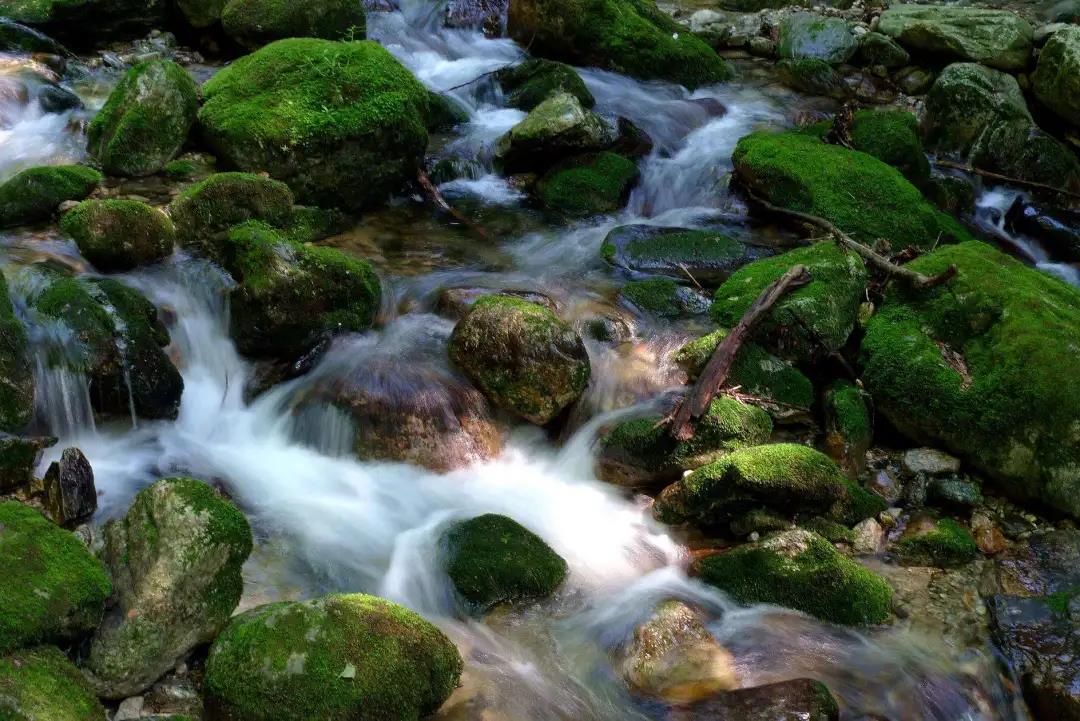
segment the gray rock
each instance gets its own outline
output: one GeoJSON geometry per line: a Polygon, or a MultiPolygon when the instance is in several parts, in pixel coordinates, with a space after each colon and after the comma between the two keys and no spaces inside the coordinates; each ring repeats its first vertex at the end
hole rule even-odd
{"type": "Polygon", "coordinates": [[[858,47],[858,43],[847,22],[836,18],[827,18],[808,13],[794,13],[783,20],[780,25],[777,52],[780,57],[786,59],[800,59],[809,58],[818,59],[836,65],[846,62],[854,55],[858,47]]]}
{"type": "Polygon", "coordinates": [[[902,458],[902,466],[909,474],[936,476],[954,474],[959,472],[961,461],[956,458],[942,451],[931,448],[916,448],[905,452],[902,458]]]}
{"type": "Polygon", "coordinates": [[[892,6],[881,15],[877,30],[895,39],[910,51],[963,61],[973,61],[1004,70],[1021,70],[1027,67],[1032,54],[1034,29],[1029,23],[1010,11],[968,7],[901,4],[892,6]]]}
{"type": "Polygon", "coordinates": [[[62,453],[60,460],[51,464],[44,477],[44,502],[49,516],[60,526],[71,527],[88,520],[92,517],[97,508],[97,494],[92,467],[82,452],[76,448],[67,448],[62,453]]]}
{"type": "Polygon", "coordinates": [[[856,554],[871,555],[876,554],[882,549],[884,542],[884,529],[876,519],[868,518],[855,525],[853,529],[854,535],[853,549],[856,554]]]}
{"type": "Polygon", "coordinates": [[[1056,32],[1050,37],[1040,55],[1036,69],[1031,78],[1034,93],[1041,103],[1073,126],[1080,126],[1080,26],[1072,25],[1056,32]]]}

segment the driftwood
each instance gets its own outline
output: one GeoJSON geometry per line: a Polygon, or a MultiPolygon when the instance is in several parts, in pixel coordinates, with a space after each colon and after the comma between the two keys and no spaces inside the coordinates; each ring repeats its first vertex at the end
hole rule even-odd
{"type": "Polygon", "coordinates": [[[448,214],[485,240],[491,240],[490,235],[482,228],[458,210],[453,207],[446,201],[423,169],[417,169],[417,183],[431,202],[441,211],[448,214]]]}
{"type": "Polygon", "coordinates": [[[766,210],[798,219],[822,229],[831,234],[840,245],[858,254],[867,262],[887,274],[898,278],[916,288],[929,289],[947,282],[956,275],[957,269],[952,264],[943,272],[935,276],[927,276],[893,262],[866,246],[856,241],[827,219],[817,216],[776,206],[751,192],[747,191],[752,200],[766,210]]]}
{"type": "Polygon", "coordinates": [[[960,163],[940,159],[935,161],[935,165],[946,168],[954,169],[1011,184],[1023,187],[1050,192],[1074,199],[1080,200],[1080,193],[1067,190],[1043,183],[1021,179],[1000,174],[960,163]]]}
{"type": "Polygon", "coordinates": [[[805,266],[796,265],[767,287],[749,307],[738,323],[719,344],[690,392],[673,412],[669,433],[680,442],[690,439],[694,432],[692,421],[701,417],[727,379],[738,351],[760,321],[785,294],[810,282],[811,275],[805,266]]]}

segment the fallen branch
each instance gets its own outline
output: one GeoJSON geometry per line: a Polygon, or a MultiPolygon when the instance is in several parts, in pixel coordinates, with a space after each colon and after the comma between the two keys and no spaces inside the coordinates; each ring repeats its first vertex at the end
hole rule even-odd
{"type": "Polygon", "coordinates": [[[458,210],[454,208],[446,201],[423,169],[417,169],[417,182],[432,203],[441,211],[448,214],[484,239],[491,240],[489,234],[482,228],[458,210]]]}
{"type": "Polygon", "coordinates": [[[1071,198],[1080,200],[1080,193],[1067,190],[1035,181],[1031,181],[1008,176],[956,162],[940,159],[935,161],[935,165],[946,168],[954,169],[992,179],[1024,187],[1051,192],[1071,198]]]}
{"type": "Polygon", "coordinates": [[[767,287],[747,309],[738,323],[718,345],[690,392],[674,411],[669,432],[677,440],[684,441],[693,437],[694,431],[692,421],[702,416],[727,379],[738,351],[760,321],[785,294],[810,282],[811,275],[805,266],[795,265],[767,287]]]}
{"type": "Polygon", "coordinates": [[[951,265],[943,272],[935,276],[927,276],[893,262],[866,246],[856,241],[827,219],[817,216],[777,206],[747,190],[751,199],[766,210],[798,219],[825,230],[832,235],[840,245],[858,254],[868,263],[889,275],[896,276],[913,287],[925,289],[932,288],[947,282],[957,274],[956,266],[951,265]]]}

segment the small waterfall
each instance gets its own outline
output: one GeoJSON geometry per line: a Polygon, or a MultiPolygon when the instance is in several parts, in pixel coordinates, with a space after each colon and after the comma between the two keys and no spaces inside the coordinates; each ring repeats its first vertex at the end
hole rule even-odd
{"type": "Polygon", "coordinates": [[[1028,200],[1027,194],[1020,191],[997,188],[981,192],[976,201],[975,223],[985,233],[1012,248],[1020,255],[1040,269],[1072,285],[1080,287],[1080,269],[1077,265],[1053,261],[1038,241],[1023,234],[1010,232],[1006,227],[1006,215],[1017,199],[1028,200]]]}

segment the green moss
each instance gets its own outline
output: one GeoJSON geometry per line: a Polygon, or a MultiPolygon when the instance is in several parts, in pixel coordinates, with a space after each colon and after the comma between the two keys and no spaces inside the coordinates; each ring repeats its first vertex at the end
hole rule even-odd
{"type": "Polygon", "coordinates": [[[469,121],[470,117],[468,111],[451,95],[447,93],[428,92],[428,113],[426,125],[429,132],[450,132],[455,128],[469,121]]]}
{"type": "Polygon", "coordinates": [[[290,221],[282,228],[282,232],[291,240],[300,243],[314,243],[348,229],[351,225],[351,219],[346,215],[337,211],[308,206],[293,206],[290,221]]]}
{"type": "Polygon", "coordinates": [[[930,166],[918,134],[917,120],[913,114],[904,110],[888,110],[884,111],[856,111],[850,131],[854,149],[868,154],[897,169],[912,183],[918,187],[925,185],[930,176],[930,166]]]}
{"type": "Polygon", "coordinates": [[[111,585],[103,567],[73,534],[54,525],[35,510],[16,502],[1,502],[0,507],[0,567],[5,568],[5,583],[0,584],[0,653],[42,642],[68,642],[91,630],[100,622],[105,602],[111,591],[111,585]]]}
{"type": "Polygon", "coordinates": [[[1080,291],[1052,277],[1027,267],[983,243],[971,242],[938,250],[912,262],[910,268],[932,275],[956,264],[959,274],[947,285],[924,293],[910,292],[898,285],[890,287],[881,309],[869,322],[862,347],[863,379],[879,411],[907,436],[947,449],[998,481],[999,487],[1017,499],[1035,499],[1080,518],[1080,448],[1075,439],[1076,418],[1080,417],[1080,388],[1071,380],[1080,372],[1077,340],[1080,336],[1080,291]]]}
{"type": "Polygon", "coordinates": [[[538,182],[538,196],[546,208],[575,216],[585,216],[613,212],[622,207],[632,187],[639,179],[639,171],[635,163],[615,153],[603,152],[595,155],[575,159],[571,162],[552,169],[538,182]]]}
{"type": "Polygon", "coordinates": [[[1069,609],[1073,599],[1080,595],[1080,587],[1074,587],[1055,592],[1042,598],[1053,613],[1065,615],[1069,613],[1069,609]]]}
{"type": "Polygon", "coordinates": [[[568,93],[577,98],[583,107],[592,108],[595,104],[595,100],[576,70],[566,64],[539,58],[529,58],[520,64],[499,72],[497,77],[506,96],[506,105],[525,111],[530,111],[554,93],[559,91],[568,93]]]}
{"type": "Polygon", "coordinates": [[[65,200],[81,200],[90,195],[102,180],[101,174],[91,168],[77,165],[36,167],[22,171],[0,186],[0,227],[30,223],[48,219],[65,200]]]}
{"type": "Polygon", "coordinates": [[[842,95],[841,77],[837,70],[825,60],[809,57],[782,60],[777,63],[776,69],[781,81],[790,88],[805,94],[829,97],[842,95]]]}
{"type": "Polygon", "coordinates": [[[31,421],[34,405],[34,377],[29,355],[29,345],[27,333],[21,322],[16,316],[4,275],[0,272],[0,375],[4,380],[0,385],[0,432],[19,432],[31,421]]]}
{"type": "Polygon", "coordinates": [[[815,517],[800,524],[800,527],[821,536],[831,543],[842,543],[853,544],[855,541],[855,533],[851,528],[843,524],[833,520],[821,517],[815,517]]]}
{"type": "Polygon", "coordinates": [[[666,79],[694,88],[731,79],[731,68],[706,43],[658,9],[652,0],[529,0],[511,4],[508,20],[510,34],[540,56],[555,58],[580,66],[596,66],[642,79],[666,79]]]}
{"type": "Polygon", "coordinates": [[[550,596],[564,580],[568,571],[566,562],[538,536],[506,516],[488,514],[454,524],[445,533],[442,539],[445,555],[447,572],[456,590],[474,612],[483,613],[500,603],[537,601],[550,596]]]}
{"type": "Polygon", "coordinates": [[[101,271],[108,272],[124,271],[162,260],[172,254],[175,234],[172,221],[160,211],[144,203],[132,200],[86,200],[62,217],[61,226],[66,233],[73,237],[82,255],[101,271]]]}
{"type": "Polygon", "coordinates": [[[703,312],[707,306],[707,302],[702,296],[687,288],[677,285],[674,281],[667,279],[651,279],[642,281],[636,281],[626,284],[620,291],[620,297],[641,311],[661,317],[672,317],[703,312]]]}
{"type": "Polygon", "coordinates": [[[719,232],[703,230],[688,230],[642,235],[619,242],[617,228],[607,236],[601,250],[603,257],[610,262],[643,272],[667,269],[674,266],[684,265],[705,270],[722,269],[731,270],[747,261],[747,248],[736,239],[719,232]]]}
{"type": "Polygon", "coordinates": [[[810,283],[788,294],[777,303],[759,326],[755,338],[767,348],[782,357],[794,360],[806,360],[837,350],[845,344],[855,325],[858,308],[864,297],[867,275],[862,261],[857,254],[846,252],[830,241],[823,242],[750,263],[737,271],[716,290],[711,312],[713,318],[720,326],[733,327],[763,290],[792,267],[800,264],[806,266],[812,278],[810,283]]]}
{"type": "Polygon", "coordinates": [[[124,176],[145,176],[161,170],[181,149],[194,122],[198,104],[198,91],[193,79],[182,67],[169,60],[158,59],[135,65],[125,76],[113,91],[105,105],[92,120],[87,130],[88,148],[107,173],[124,176]]]}
{"type": "Polygon", "coordinates": [[[868,442],[872,434],[872,423],[863,392],[851,383],[844,381],[838,381],[833,383],[827,391],[825,401],[827,413],[832,420],[831,425],[848,439],[857,439],[868,442]]]}
{"type": "Polygon", "coordinates": [[[190,159],[177,159],[166,164],[163,169],[166,175],[176,179],[186,180],[191,178],[198,173],[200,169],[200,165],[190,159]]]}
{"type": "Polygon", "coordinates": [[[966,240],[971,237],[955,220],[943,214],[926,201],[917,189],[896,170],[870,155],[823,142],[803,132],[768,133],[760,132],[741,138],[732,157],[737,178],[754,193],[781,207],[820,216],[834,223],[858,241],[871,246],[879,238],[886,238],[896,250],[907,247],[927,248],[953,240],[966,240]]]}
{"type": "Polygon", "coordinates": [[[254,219],[279,227],[289,221],[292,211],[293,195],[284,183],[253,174],[229,172],[215,174],[200,182],[185,188],[170,204],[170,213],[175,224],[178,238],[183,244],[204,243],[209,237],[240,223],[254,219]]]}
{"type": "Polygon", "coordinates": [[[393,719],[419,719],[435,712],[457,684],[463,665],[457,650],[441,631],[411,611],[382,599],[358,595],[334,595],[301,603],[278,603],[262,606],[236,617],[214,643],[208,658],[204,688],[208,707],[216,718],[231,721],[274,721],[284,718],[308,721],[389,721],[393,719]]]}
{"type": "Polygon", "coordinates": [[[337,42],[304,37],[276,41],[226,67],[204,85],[205,102],[198,116],[208,143],[223,158],[241,170],[263,170],[288,183],[301,201],[319,205],[359,209],[381,202],[404,182],[413,179],[427,143],[428,92],[390,53],[373,41],[337,42]]]}
{"type": "Polygon", "coordinates": [[[221,14],[222,27],[228,35],[249,49],[255,49],[278,39],[300,37],[320,38],[332,40],[363,40],[366,30],[366,20],[363,7],[348,0],[312,0],[301,4],[287,0],[227,0],[221,14]]]}
{"type": "Polygon", "coordinates": [[[773,536],[760,544],[743,546],[726,553],[705,558],[695,564],[695,570],[702,580],[723,590],[742,603],[771,603],[799,610],[830,622],[848,625],[874,624],[886,621],[891,615],[891,589],[883,579],[842,555],[825,539],[805,531],[792,531],[773,536]]]}
{"type": "Polygon", "coordinates": [[[8,721],[102,721],[107,713],[80,672],[59,649],[48,646],[21,650],[0,659],[0,717],[8,721]]]}
{"type": "Polygon", "coordinates": [[[937,521],[933,529],[926,532],[903,538],[896,545],[897,554],[905,563],[946,567],[960,566],[973,560],[978,556],[978,548],[970,532],[952,519],[942,519],[937,521]]]}

